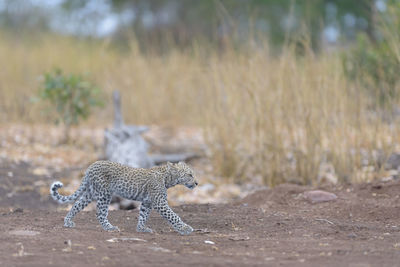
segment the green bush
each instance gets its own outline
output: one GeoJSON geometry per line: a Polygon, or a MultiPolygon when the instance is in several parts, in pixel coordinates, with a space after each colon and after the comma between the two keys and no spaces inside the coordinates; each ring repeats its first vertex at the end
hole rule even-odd
{"type": "Polygon", "coordinates": [[[399,47],[400,38],[399,34],[400,30],[400,3],[395,2],[388,4],[388,10],[384,13],[380,14],[376,28],[376,37],[373,41],[365,34],[360,34],[355,46],[346,53],[343,58],[344,68],[345,74],[350,80],[359,82],[362,88],[365,88],[368,93],[372,98],[372,103],[378,107],[383,108],[387,107],[391,108],[392,104],[396,103],[400,96],[400,92],[398,92],[398,87],[400,80],[400,45],[399,47]]]}
{"type": "Polygon", "coordinates": [[[394,53],[387,44],[385,41],[378,44],[374,44],[364,35],[360,35],[356,46],[348,53],[344,57],[344,70],[349,79],[358,81],[363,88],[365,88],[376,104],[380,107],[390,106],[393,100],[398,99],[400,93],[396,91],[396,86],[400,80],[400,65],[394,53]]]}
{"type": "Polygon", "coordinates": [[[81,119],[87,119],[94,107],[104,106],[100,95],[100,91],[96,86],[81,75],[69,74],[63,74],[62,70],[56,69],[51,72],[45,74],[43,83],[39,91],[39,98],[42,100],[48,101],[57,114],[56,123],[62,122],[65,127],[65,141],[69,141],[69,131],[71,125],[78,124],[81,119]]]}
{"type": "Polygon", "coordinates": [[[343,58],[344,68],[345,73],[350,80],[359,82],[361,88],[366,90],[372,98],[372,102],[376,107],[392,109],[393,104],[397,104],[400,96],[399,88],[400,78],[400,2],[396,1],[388,1],[387,10],[377,16],[377,22],[374,26],[373,38],[369,37],[365,34],[360,34],[355,46],[346,53],[343,58]]]}

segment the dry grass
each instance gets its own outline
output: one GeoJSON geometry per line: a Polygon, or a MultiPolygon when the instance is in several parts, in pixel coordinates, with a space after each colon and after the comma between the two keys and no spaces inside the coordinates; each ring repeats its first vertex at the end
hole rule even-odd
{"type": "MultiPolygon", "coordinates": [[[[216,51],[203,51],[198,47],[187,53],[172,49],[169,54],[162,56],[140,53],[132,40],[130,52],[121,54],[112,50],[107,42],[86,42],[64,37],[46,36],[30,43],[25,40],[9,38],[0,34],[0,61],[4,64],[0,74],[0,122],[43,122],[52,117],[41,114],[42,106],[31,104],[30,99],[37,91],[40,75],[58,65],[67,72],[88,73],[101,86],[108,98],[112,90],[117,89],[122,92],[124,113],[128,123],[187,125],[202,127],[205,131],[216,172],[237,182],[260,179],[270,186],[287,181],[295,181],[303,183],[314,183],[321,178],[322,168],[328,168],[330,173],[342,180],[353,181],[370,179],[379,174],[379,161],[394,150],[399,142],[399,126],[385,123],[381,117],[368,111],[368,101],[356,85],[348,83],[343,75],[340,59],[336,54],[316,55],[309,51],[302,57],[297,57],[289,45],[279,57],[270,57],[267,47],[254,49],[246,53],[231,50],[219,55],[216,51]],[[367,166],[374,169],[369,177],[363,170],[367,166]]],[[[105,125],[111,121],[112,105],[107,105],[98,116],[93,116],[88,123],[105,125]]]]}

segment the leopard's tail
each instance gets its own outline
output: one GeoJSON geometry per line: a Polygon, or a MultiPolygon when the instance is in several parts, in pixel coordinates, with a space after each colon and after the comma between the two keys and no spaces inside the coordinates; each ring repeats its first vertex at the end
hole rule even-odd
{"type": "Polygon", "coordinates": [[[86,190],[87,183],[86,181],[86,177],[85,177],[79,188],[72,194],[68,196],[64,196],[59,194],[58,191],[59,188],[63,187],[63,183],[62,183],[59,181],[54,182],[51,186],[50,189],[50,193],[53,199],[60,203],[71,203],[78,199],[86,190]]]}

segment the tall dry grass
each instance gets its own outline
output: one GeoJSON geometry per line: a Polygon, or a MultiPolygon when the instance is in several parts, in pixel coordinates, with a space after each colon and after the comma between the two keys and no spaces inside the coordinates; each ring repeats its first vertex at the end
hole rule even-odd
{"type": "MultiPolygon", "coordinates": [[[[262,181],[270,186],[287,181],[314,183],[324,174],[323,168],[328,168],[327,172],[343,181],[366,180],[379,173],[381,160],[399,146],[399,127],[395,124],[385,122],[382,117],[369,111],[369,101],[356,84],[349,83],[342,72],[342,64],[337,54],[315,54],[307,48],[304,56],[298,58],[292,46],[285,47],[281,55],[272,57],[268,51],[267,45],[251,49],[244,53],[233,50],[223,52],[202,50],[200,45],[186,53],[172,48],[167,55],[142,54],[133,39],[128,52],[120,53],[114,50],[107,41],[91,42],[56,36],[45,36],[32,41],[10,38],[0,33],[0,62],[4,62],[0,74],[0,121],[4,123],[19,121],[34,123],[48,121],[50,115],[42,116],[42,105],[30,103],[30,98],[36,94],[40,81],[39,76],[57,65],[66,72],[89,73],[109,98],[112,90],[117,89],[121,91],[125,118],[129,123],[146,124],[194,125],[203,128],[209,145],[211,158],[217,173],[236,182],[245,182],[251,180],[262,181]],[[373,175],[365,175],[365,168],[373,169],[373,175]]],[[[87,123],[105,125],[111,121],[112,106],[108,105],[87,123]]]]}

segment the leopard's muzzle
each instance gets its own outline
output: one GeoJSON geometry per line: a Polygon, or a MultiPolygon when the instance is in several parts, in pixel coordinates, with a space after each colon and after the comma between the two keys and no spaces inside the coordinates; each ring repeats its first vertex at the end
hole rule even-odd
{"type": "Polygon", "coordinates": [[[193,182],[186,183],[184,184],[187,188],[192,189],[194,189],[198,184],[198,182],[197,181],[193,181],[193,182]]]}

